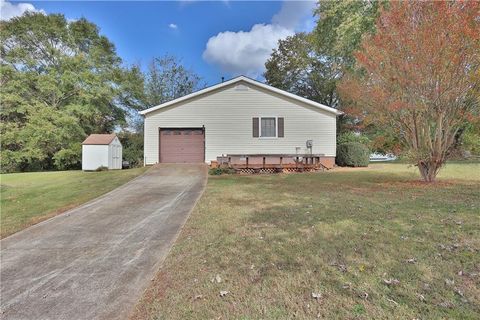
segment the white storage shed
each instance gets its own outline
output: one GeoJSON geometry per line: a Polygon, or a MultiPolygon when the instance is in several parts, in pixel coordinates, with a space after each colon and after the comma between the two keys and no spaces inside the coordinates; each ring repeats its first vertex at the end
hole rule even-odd
{"type": "Polygon", "coordinates": [[[122,169],[122,146],[118,138],[115,134],[92,134],[84,140],[82,144],[82,170],[87,171],[97,170],[100,167],[106,167],[109,169],[122,169]]]}

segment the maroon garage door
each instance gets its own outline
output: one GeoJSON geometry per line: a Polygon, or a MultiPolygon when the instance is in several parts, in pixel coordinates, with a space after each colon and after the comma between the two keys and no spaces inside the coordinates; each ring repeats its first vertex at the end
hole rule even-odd
{"type": "Polygon", "coordinates": [[[191,129],[160,129],[160,137],[159,141],[160,147],[160,153],[159,158],[161,163],[197,163],[204,162],[204,130],[201,128],[195,128],[191,129]]]}

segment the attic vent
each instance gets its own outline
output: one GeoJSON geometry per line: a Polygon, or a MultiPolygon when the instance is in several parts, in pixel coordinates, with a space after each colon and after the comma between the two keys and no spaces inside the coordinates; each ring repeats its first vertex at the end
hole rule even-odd
{"type": "Polygon", "coordinates": [[[248,87],[244,85],[240,84],[236,86],[235,89],[235,90],[240,91],[248,91],[248,87]]]}

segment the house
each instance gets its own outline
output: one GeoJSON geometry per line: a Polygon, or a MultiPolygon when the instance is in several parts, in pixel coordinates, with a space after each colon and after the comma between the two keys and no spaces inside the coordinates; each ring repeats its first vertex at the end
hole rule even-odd
{"type": "Polygon", "coordinates": [[[115,134],[91,134],[82,142],[82,170],[88,171],[97,169],[101,167],[105,167],[109,169],[122,169],[122,146],[118,138],[115,134]]]}
{"type": "Polygon", "coordinates": [[[336,121],[341,112],[335,109],[242,76],[235,78],[140,112],[144,117],[144,163],[148,165],[165,162],[211,162],[222,156],[233,155],[244,157],[251,155],[284,155],[288,157],[298,154],[314,154],[319,156],[322,164],[327,167],[333,167],[336,153],[336,121]]]}

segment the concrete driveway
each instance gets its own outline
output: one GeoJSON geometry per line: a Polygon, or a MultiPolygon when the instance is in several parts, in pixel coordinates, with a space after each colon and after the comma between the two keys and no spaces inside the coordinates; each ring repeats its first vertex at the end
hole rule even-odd
{"type": "Polygon", "coordinates": [[[6,238],[1,241],[1,290],[1,319],[123,319],[127,317],[167,254],[188,216],[204,189],[207,173],[206,165],[165,164],[151,169],[145,174],[98,199],[6,238]]]}

